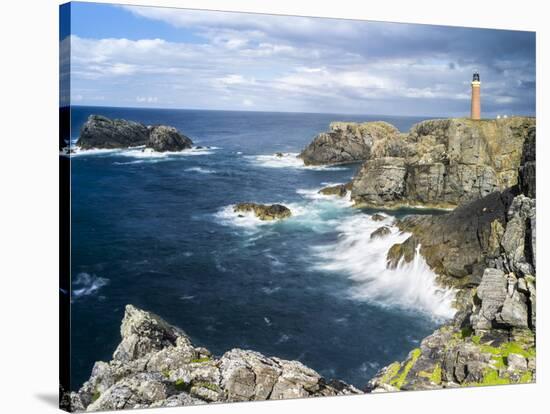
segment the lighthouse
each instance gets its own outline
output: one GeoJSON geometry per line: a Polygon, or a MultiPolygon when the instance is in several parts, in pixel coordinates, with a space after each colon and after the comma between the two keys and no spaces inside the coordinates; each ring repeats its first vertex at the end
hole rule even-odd
{"type": "Polygon", "coordinates": [[[473,79],[471,83],[472,92],[471,93],[471,119],[478,120],[480,119],[481,110],[480,101],[480,83],[481,85],[480,79],[479,72],[475,71],[473,74],[473,79]]]}

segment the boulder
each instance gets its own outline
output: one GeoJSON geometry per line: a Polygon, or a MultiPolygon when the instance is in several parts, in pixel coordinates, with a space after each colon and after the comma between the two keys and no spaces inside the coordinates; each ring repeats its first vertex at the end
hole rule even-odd
{"type": "Polygon", "coordinates": [[[351,183],[347,183],[349,184],[340,184],[323,188],[318,192],[319,194],[328,195],[335,195],[340,197],[344,197],[348,194],[347,193],[351,188],[351,183]]]}
{"type": "Polygon", "coordinates": [[[268,221],[287,218],[292,215],[291,210],[284,205],[278,204],[267,205],[255,203],[239,203],[233,208],[234,212],[253,212],[259,219],[264,221],[268,221]]]}
{"type": "MultiPolygon", "coordinates": [[[[331,122],[329,132],[325,132],[317,135],[309,145],[298,156],[303,160],[305,165],[316,165],[349,163],[361,161],[368,159],[373,151],[382,151],[379,148],[386,146],[391,147],[394,142],[399,147],[399,131],[392,125],[385,122],[377,122],[355,123],[331,122]]],[[[400,152],[398,148],[393,151],[400,152]]]]}
{"type": "Polygon", "coordinates": [[[147,147],[159,152],[164,152],[168,151],[175,152],[191,148],[193,143],[188,137],[178,132],[177,128],[161,125],[149,127],[149,137],[146,144],[147,147]]]}

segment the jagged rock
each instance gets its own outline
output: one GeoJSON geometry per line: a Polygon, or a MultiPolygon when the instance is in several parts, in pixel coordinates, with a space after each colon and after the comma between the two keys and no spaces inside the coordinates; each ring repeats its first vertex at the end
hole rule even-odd
{"type": "Polygon", "coordinates": [[[113,355],[113,359],[125,362],[133,361],[147,355],[152,352],[159,351],[168,346],[176,344],[176,340],[181,337],[185,340],[187,337],[185,333],[178,328],[171,326],[155,314],[138,309],[131,305],[127,305],[121,327],[121,334],[122,340],[113,355]]]}
{"type": "Polygon", "coordinates": [[[140,123],[119,119],[112,120],[103,116],[97,115],[91,115],[81,129],[80,136],[76,144],[82,149],[91,149],[95,148],[102,149],[130,148],[140,146],[145,146],[159,152],[172,151],[179,151],[192,147],[192,141],[187,137],[179,133],[176,128],[162,125],[148,127],[140,123]]]}
{"type": "Polygon", "coordinates": [[[149,136],[148,130],[145,125],[131,121],[117,119],[113,120],[99,115],[91,115],[81,129],[79,138],[77,144],[81,149],[104,148],[124,148],[145,145],[149,136]]]}
{"type": "Polygon", "coordinates": [[[400,147],[399,130],[390,124],[383,122],[349,123],[334,122],[330,124],[330,131],[317,135],[309,145],[303,150],[299,156],[304,161],[305,165],[337,164],[355,162],[365,160],[369,158],[372,152],[382,152],[382,147],[387,147],[388,152],[394,151],[399,152],[400,148],[393,148],[394,145],[400,147]]]}
{"type": "Polygon", "coordinates": [[[418,242],[414,236],[410,236],[406,241],[402,243],[394,244],[388,251],[386,259],[387,263],[387,267],[392,269],[397,267],[401,262],[408,263],[412,262],[416,254],[417,250],[418,242]]]}
{"type": "Polygon", "coordinates": [[[292,215],[291,210],[285,206],[280,204],[276,204],[268,205],[253,203],[239,203],[233,208],[234,212],[252,212],[261,220],[268,221],[287,218],[292,215]]]}
{"type": "Polygon", "coordinates": [[[217,402],[259,400],[334,395],[358,394],[359,390],[340,381],[328,382],[316,372],[297,361],[288,361],[273,357],[267,357],[257,352],[233,348],[217,360],[206,348],[194,346],[182,330],[169,324],[156,315],[127,305],[121,328],[122,340],[110,362],[97,362],[94,366],[91,377],[77,393],[65,394],[66,406],[83,411],[112,410],[130,408],[169,407],[217,402]]]}
{"type": "Polygon", "coordinates": [[[384,226],[380,227],[371,233],[370,238],[372,239],[386,236],[390,234],[391,234],[391,230],[389,226],[384,226]]]}
{"type": "Polygon", "coordinates": [[[348,191],[351,190],[351,183],[347,183],[349,184],[340,184],[323,188],[318,192],[319,194],[328,195],[335,195],[340,197],[344,197],[346,196],[348,191]]]}
{"type": "Polygon", "coordinates": [[[378,207],[383,199],[386,207],[409,205],[422,205],[436,207],[454,207],[462,203],[480,198],[496,191],[500,191],[513,186],[518,182],[518,167],[524,166],[525,186],[534,186],[534,161],[526,161],[529,157],[522,158],[525,141],[535,136],[535,118],[513,117],[505,120],[490,120],[474,121],[467,119],[449,119],[424,121],[413,126],[409,133],[399,136],[401,151],[394,152],[401,160],[400,165],[404,170],[397,175],[395,168],[395,161],[387,159],[389,153],[370,154],[353,180],[352,199],[359,205],[378,207]],[[392,187],[400,190],[387,192],[387,185],[377,186],[374,180],[384,180],[384,174],[392,183],[392,187]]]}
{"type": "Polygon", "coordinates": [[[149,137],[146,144],[147,147],[159,152],[171,151],[175,152],[191,148],[193,143],[189,138],[178,132],[177,128],[161,125],[149,127],[149,137]]]}

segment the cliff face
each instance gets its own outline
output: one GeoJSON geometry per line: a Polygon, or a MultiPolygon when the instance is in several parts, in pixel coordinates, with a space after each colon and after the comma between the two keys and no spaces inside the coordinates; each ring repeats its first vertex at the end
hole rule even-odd
{"type": "Polygon", "coordinates": [[[77,393],[70,393],[64,397],[64,408],[70,411],[94,411],[136,408],[169,407],[217,402],[229,402],[356,394],[361,391],[340,381],[326,381],[316,372],[297,361],[288,361],[273,357],[267,357],[257,352],[235,349],[229,351],[219,358],[214,357],[207,349],[194,346],[188,336],[180,329],[169,324],[156,315],[127,305],[121,328],[122,340],[115,351],[110,362],[98,362],[94,365],[90,378],[77,393]]]}
{"type": "Polygon", "coordinates": [[[368,390],[374,392],[443,388],[448,387],[526,383],[534,382],[536,375],[536,279],[535,142],[534,130],[522,148],[521,164],[518,170],[519,184],[502,192],[497,192],[476,201],[464,205],[443,216],[410,217],[400,223],[401,227],[414,234],[402,244],[393,246],[388,255],[389,265],[409,258],[407,251],[421,243],[421,253],[432,267],[441,275],[440,282],[457,286],[457,313],[453,321],[423,340],[420,347],[413,350],[405,361],[394,363],[382,369],[369,383],[368,390]]]}
{"type": "Polygon", "coordinates": [[[517,183],[517,173],[521,158],[524,141],[535,128],[535,118],[514,117],[509,119],[475,121],[468,119],[429,120],[417,124],[404,136],[399,151],[379,157],[369,157],[353,180],[352,199],[359,205],[382,207],[397,207],[401,205],[418,205],[438,207],[453,207],[465,202],[484,197],[492,192],[509,188],[517,183]]]}
{"type": "Polygon", "coordinates": [[[178,132],[176,128],[162,125],[152,126],[146,126],[140,123],[126,120],[117,119],[113,120],[99,115],[91,115],[81,129],[80,136],[77,142],[78,146],[83,149],[108,149],[127,148],[139,146],[145,146],[159,152],[172,151],[180,151],[186,149],[191,148],[193,143],[188,137],[178,132]]]}
{"type": "Polygon", "coordinates": [[[390,208],[402,206],[454,207],[462,203],[483,197],[495,191],[503,190],[516,184],[524,143],[529,136],[535,134],[535,118],[520,117],[496,120],[446,119],[424,121],[414,125],[408,133],[403,134],[386,122],[349,123],[335,122],[330,125],[330,131],[318,135],[299,156],[307,164],[329,164],[364,161],[363,165],[352,181],[351,196],[357,205],[364,206],[390,208]]]}
{"type": "Polygon", "coordinates": [[[338,164],[356,162],[362,161],[370,158],[371,154],[375,154],[379,151],[378,148],[383,142],[390,141],[398,142],[400,133],[395,127],[388,123],[384,122],[351,123],[339,122],[332,122],[329,127],[329,132],[319,134],[313,140],[299,155],[306,165],[338,164]]]}

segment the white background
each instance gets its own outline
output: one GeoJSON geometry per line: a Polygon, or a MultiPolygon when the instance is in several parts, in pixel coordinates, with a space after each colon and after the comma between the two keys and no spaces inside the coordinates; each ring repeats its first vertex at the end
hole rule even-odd
{"type": "MultiPolygon", "coordinates": [[[[48,413],[57,411],[58,357],[57,327],[58,309],[58,167],[57,163],[58,121],[58,0],[14,0],[2,3],[0,15],[0,86],[0,179],[0,236],[1,311],[0,316],[0,411],[7,413],[48,413]]],[[[537,201],[538,271],[538,361],[537,384],[423,392],[411,392],[274,402],[246,403],[152,410],[147,413],[278,413],[333,412],[388,413],[400,411],[409,413],[522,412],[549,412],[550,392],[547,320],[550,298],[546,257],[548,249],[548,172],[548,121],[541,114],[548,116],[548,72],[550,47],[547,11],[544,1],[459,1],[389,0],[379,1],[339,0],[335,1],[277,0],[266,1],[242,0],[140,0],[120,3],[188,7],[210,9],[366,19],[405,22],[460,25],[537,31],[537,145],[539,197],[537,201]]]]}

